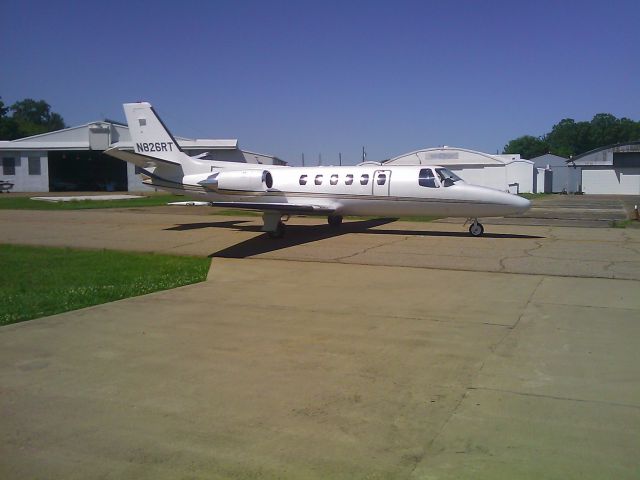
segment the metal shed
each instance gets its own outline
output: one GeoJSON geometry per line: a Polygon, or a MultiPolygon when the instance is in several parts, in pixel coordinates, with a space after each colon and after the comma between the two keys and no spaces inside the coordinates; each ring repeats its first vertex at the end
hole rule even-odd
{"type": "Polygon", "coordinates": [[[534,189],[534,193],[574,193],[579,191],[581,181],[580,178],[580,169],[571,163],[566,158],[548,153],[531,159],[534,164],[534,168],[536,172],[536,179],[534,189]]]}
{"type": "Polygon", "coordinates": [[[593,150],[572,158],[571,162],[581,169],[581,177],[582,191],[587,194],[615,194],[640,195],[640,141],[607,146],[593,150]]]}

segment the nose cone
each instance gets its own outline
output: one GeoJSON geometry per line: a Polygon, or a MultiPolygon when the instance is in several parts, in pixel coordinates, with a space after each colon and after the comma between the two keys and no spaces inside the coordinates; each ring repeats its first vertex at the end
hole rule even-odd
{"type": "Polygon", "coordinates": [[[510,200],[511,205],[516,209],[514,213],[519,214],[523,213],[530,209],[531,205],[531,201],[525,198],[521,197],[517,195],[510,195],[511,199],[510,200]]]}

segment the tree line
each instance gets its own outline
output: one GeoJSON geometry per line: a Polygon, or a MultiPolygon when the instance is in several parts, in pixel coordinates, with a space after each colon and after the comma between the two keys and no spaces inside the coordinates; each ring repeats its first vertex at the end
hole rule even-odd
{"type": "Polygon", "coordinates": [[[0,97],[0,140],[12,140],[66,128],[64,121],[61,115],[51,111],[50,105],[42,99],[38,101],[28,98],[17,102],[7,107],[0,97]]]}
{"type": "Polygon", "coordinates": [[[519,153],[523,158],[529,159],[549,153],[567,158],[581,154],[597,148],[619,143],[623,143],[640,140],[640,121],[635,121],[628,118],[618,118],[608,113],[599,113],[594,116],[591,121],[581,121],[577,122],[573,119],[569,118],[564,119],[552,127],[550,132],[538,137],[527,135],[511,140],[503,149],[503,153],[519,153]]]}

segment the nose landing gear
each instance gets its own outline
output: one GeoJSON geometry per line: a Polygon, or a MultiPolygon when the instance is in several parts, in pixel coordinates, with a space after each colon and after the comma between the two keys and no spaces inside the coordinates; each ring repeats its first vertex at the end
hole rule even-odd
{"type": "Polygon", "coordinates": [[[484,228],[482,224],[480,223],[479,223],[477,219],[473,219],[473,221],[469,228],[469,232],[472,236],[477,237],[481,236],[484,232],[484,228]]]}

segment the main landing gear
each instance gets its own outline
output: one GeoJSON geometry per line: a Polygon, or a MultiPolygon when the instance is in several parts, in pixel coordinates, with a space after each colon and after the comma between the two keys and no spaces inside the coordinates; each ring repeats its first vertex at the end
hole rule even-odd
{"type": "Polygon", "coordinates": [[[343,217],[339,215],[330,215],[327,217],[328,223],[329,225],[334,228],[338,228],[342,225],[343,217]]]}
{"type": "MultiPolygon", "coordinates": [[[[275,238],[273,239],[281,238],[285,235],[286,229],[285,222],[289,220],[289,215],[283,215],[279,212],[273,211],[263,212],[263,224],[262,231],[266,232],[270,238],[275,238]]],[[[329,226],[336,229],[340,227],[343,221],[343,217],[340,215],[329,215],[327,219],[329,226]]]]}
{"type": "Polygon", "coordinates": [[[267,232],[270,238],[282,238],[286,232],[285,222],[289,220],[289,215],[283,215],[279,212],[273,211],[265,211],[263,214],[263,224],[262,231],[267,232]]]}
{"type": "Polygon", "coordinates": [[[484,232],[484,228],[482,224],[478,222],[478,220],[474,218],[469,228],[469,231],[472,236],[477,237],[481,236],[484,232]]]}
{"type": "Polygon", "coordinates": [[[286,229],[285,223],[281,221],[279,221],[274,231],[268,231],[267,234],[268,234],[270,238],[276,239],[284,237],[284,236],[286,229]]]}

